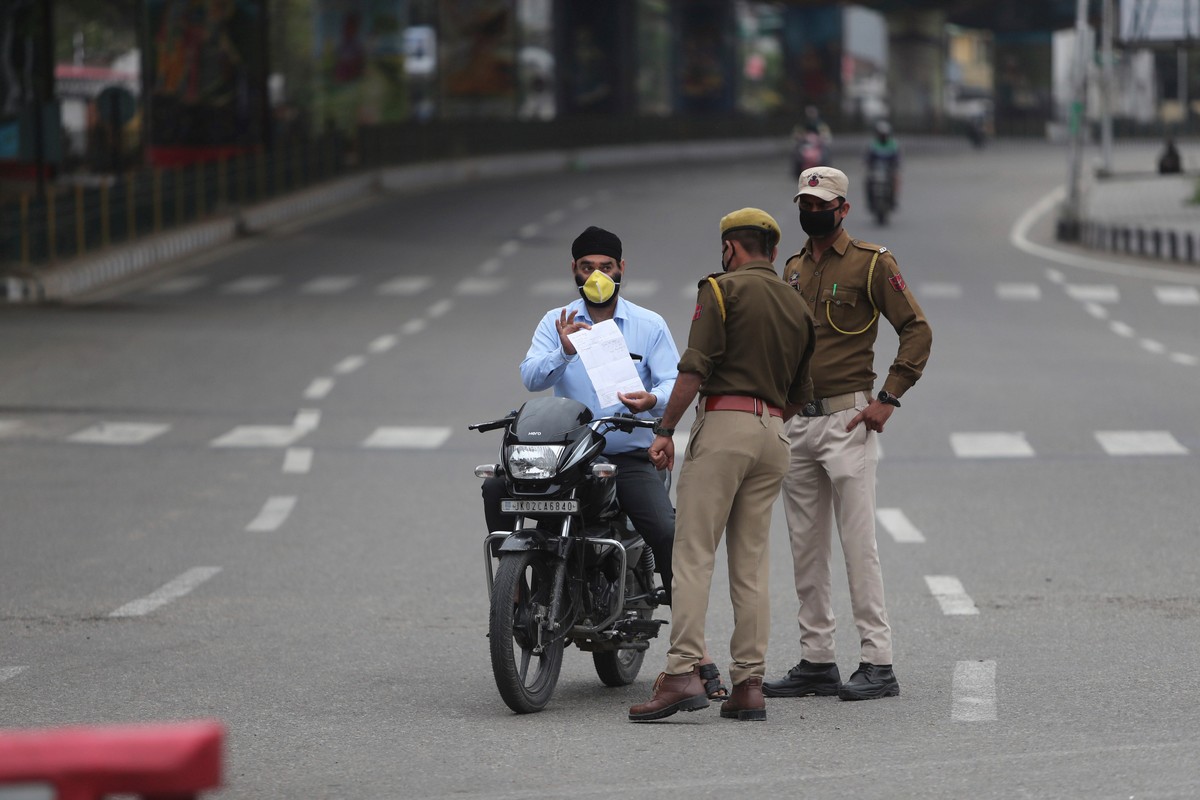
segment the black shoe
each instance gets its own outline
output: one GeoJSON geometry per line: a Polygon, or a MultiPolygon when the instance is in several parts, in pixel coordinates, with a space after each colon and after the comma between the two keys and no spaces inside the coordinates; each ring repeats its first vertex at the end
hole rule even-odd
{"type": "Polygon", "coordinates": [[[792,668],[784,678],[764,682],[762,687],[764,695],[768,697],[800,697],[812,695],[823,696],[833,696],[837,694],[841,685],[839,672],[836,663],[813,663],[803,660],[792,668]]]}
{"type": "Polygon", "coordinates": [[[899,684],[893,672],[892,665],[877,665],[861,662],[849,681],[842,685],[837,695],[844,701],[875,699],[900,695],[899,684]]]}

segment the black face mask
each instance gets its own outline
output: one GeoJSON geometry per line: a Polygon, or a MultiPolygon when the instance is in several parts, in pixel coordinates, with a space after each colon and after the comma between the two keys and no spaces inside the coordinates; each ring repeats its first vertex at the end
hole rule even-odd
{"type": "Polygon", "coordinates": [[[730,252],[728,260],[725,256],[725,243],[723,243],[721,263],[723,273],[724,272],[728,272],[733,256],[733,250],[732,245],[729,245],[730,252]]]}
{"type": "Polygon", "coordinates": [[[800,208],[799,213],[799,220],[802,228],[809,236],[819,238],[826,236],[835,231],[840,223],[836,215],[841,206],[832,209],[817,211],[811,211],[800,208]]]}

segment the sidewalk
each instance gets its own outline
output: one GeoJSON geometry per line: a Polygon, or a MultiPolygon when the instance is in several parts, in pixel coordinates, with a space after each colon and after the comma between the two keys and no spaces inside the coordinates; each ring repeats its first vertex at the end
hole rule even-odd
{"type": "Polygon", "coordinates": [[[1089,248],[1200,265],[1200,205],[1193,203],[1200,175],[1194,174],[1177,175],[1133,174],[1094,180],[1084,193],[1080,244],[1089,248]]]}

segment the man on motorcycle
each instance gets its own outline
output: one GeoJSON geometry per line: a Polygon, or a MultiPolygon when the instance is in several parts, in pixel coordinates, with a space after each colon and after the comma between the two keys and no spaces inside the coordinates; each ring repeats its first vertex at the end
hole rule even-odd
{"type": "Polygon", "coordinates": [[[898,197],[900,181],[900,153],[898,143],[893,134],[891,125],[885,120],[880,120],[875,123],[874,130],[875,134],[869,143],[865,157],[868,175],[877,167],[883,168],[890,180],[891,196],[893,209],[898,207],[898,197]]]}

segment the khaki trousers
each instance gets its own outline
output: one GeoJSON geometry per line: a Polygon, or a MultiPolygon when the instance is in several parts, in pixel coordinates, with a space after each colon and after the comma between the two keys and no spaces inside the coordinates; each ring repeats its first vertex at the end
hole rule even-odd
{"type": "Polygon", "coordinates": [[[832,529],[835,519],[845,559],[853,614],[860,639],[861,660],[873,664],[892,664],[891,631],[886,611],[883,581],[875,532],[875,485],[878,456],[877,436],[860,423],[851,433],[845,427],[867,404],[867,393],[859,393],[855,408],[820,417],[794,417],[787,423],[792,458],[783,487],[784,509],[790,533],[796,590],[800,606],[798,614],[802,657],[814,663],[836,662],[834,641],[835,621],[832,605],[832,529]]]}
{"type": "Polygon", "coordinates": [[[788,447],[783,423],[779,418],[736,411],[705,412],[701,407],[693,426],[678,484],[673,566],[671,639],[666,671],[672,674],[688,672],[705,654],[705,623],[717,547],[726,532],[730,594],[734,612],[734,629],[730,643],[730,678],[734,684],[765,674],[765,658],[769,633],[768,553],[771,512],[788,465],[788,447]]]}

